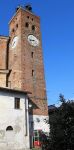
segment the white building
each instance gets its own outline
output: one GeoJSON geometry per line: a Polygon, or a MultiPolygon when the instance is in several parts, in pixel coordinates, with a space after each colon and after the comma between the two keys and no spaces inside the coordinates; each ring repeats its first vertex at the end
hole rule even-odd
{"type": "Polygon", "coordinates": [[[29,137],[29,124],[28,107],[28,99],[27,92],[20,91],[4,88],[0,88],[0,150],[26,150],[30,148],[29,137]]]}

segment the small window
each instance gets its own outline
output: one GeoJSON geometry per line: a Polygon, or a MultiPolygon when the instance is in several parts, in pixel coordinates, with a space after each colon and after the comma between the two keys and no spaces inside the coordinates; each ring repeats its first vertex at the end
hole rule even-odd
{"type": "Polygon", "coordinates": [[[32,25],[32,30],[35,30],[35,25],[32,25]]]}
{"type": "Polygon", "coordinates": [[[34,76],[34,70],[32,70],[32,76],[34,76]]]}
{"type": "Polygon", "coordinates": [[[13,32],[16,30],[12,29],[12,33],[13,32]]]}
{"type": "Polygon", "coordinates": [[[32,20],[33,22],[33,17],[32,20]]]}
{"type": "Polygon", "coordinates": [[[31,56],[33,59],[34,53],[34,52],[31,52],[31,56]]]}
{"type": "Polygon", "coordinates": [[[20,109],[20,98],[15,98],[14,107],[16,109],[20,109]]]}
{"type": "Polygon", "coordinates": [[[16,28],[18,28],[18,24],[16,24],[16,28]]]}
{"type": "Polygon", "coordinates": [[[29,28],[27,27],[29,27],[29,23],[27,21],[25,24],[25,27],[29,28]]]}
{"type": "Polygon", "coordinates": [[[29,19],[29,16],[26,17],[29,19]]]}
{"type": "Polygon", "coordinates": [[[6,129],[6,131],[12,131],[13,129],[13,127],[12,126],[8,126],[6,129]]]}

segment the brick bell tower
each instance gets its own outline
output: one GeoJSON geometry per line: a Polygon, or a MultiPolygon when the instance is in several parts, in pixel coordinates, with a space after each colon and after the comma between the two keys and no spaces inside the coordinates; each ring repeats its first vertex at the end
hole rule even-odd
{"type": "Polygon", "coordinates": [[[33,15],[32,9],[30,5],[29,5],[24,8],[22,7],[18,7],[16,10],[16,12],[13,17],[10,21],[9,25],[10,31],[10,36],[9,55],[9,68],[11,71],[11,72],[8,77],[8,85],[11,89],[12,88],[23,90],[27,90],[31,92],[32,93],[30,96],[32,100],[37,106],[38,108],[33,110],[33,115],[36,116],[48,116],[48,111],[46,93],[45,83],[44,72],[43,60],[42,51],[41,33],[40,30],[40,18],[34,14],[33,15]]]}

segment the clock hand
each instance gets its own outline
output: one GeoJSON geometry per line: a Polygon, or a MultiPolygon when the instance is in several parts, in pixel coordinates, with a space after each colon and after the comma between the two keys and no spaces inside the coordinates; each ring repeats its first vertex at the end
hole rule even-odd
{"type": "Polygon", "coordinates": [[[30,41],[35,41],[31,39],[30,39],[30,41]]]}

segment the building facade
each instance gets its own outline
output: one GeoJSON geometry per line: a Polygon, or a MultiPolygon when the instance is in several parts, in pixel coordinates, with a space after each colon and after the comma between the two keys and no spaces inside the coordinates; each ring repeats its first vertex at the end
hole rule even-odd
{"type": "Polygon", "coordinates": [[[29,134],[29,125],[28,121],[29,123],[28,108],[28,100],[27,93],[25,92],[15,90],[4,88],[0,88],[0,150],[28,150],[30,149],[29,134]]]}
{"type": "Polygon", "coordinates": [[[44,73],[44,67],[43,62],[42,45],[41,35],[40,24],[40,17],[36,16],[32,11],[32,10],[31,6],[26,6],[26,8],[20,7],[17,8],[15,13],[13,17],[11,19],[9,23],[9,35],[8,37],[0,36],[0,61],[0,86],[3,87],[7,87],[11,89],[13,89],[25,91],[31,91],[29,92],[33,93],[28,96],[30,97],[37,107],[30,112],[30,128],[32,128],[32,125],[34,130],[42,130],[47,133],[49,132],[49,126],[47,122],[48,122],[48,110],[46,92],[45,82],[44,73]]]}

